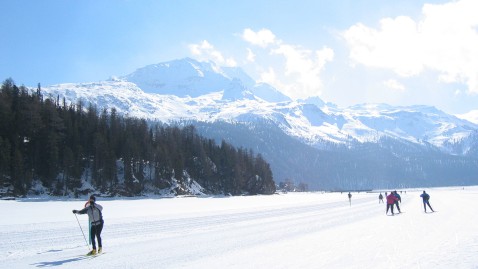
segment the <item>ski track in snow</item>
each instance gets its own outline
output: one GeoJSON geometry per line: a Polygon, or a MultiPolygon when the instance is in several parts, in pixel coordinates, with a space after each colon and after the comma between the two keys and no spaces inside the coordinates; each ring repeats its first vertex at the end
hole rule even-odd
{"type": "MultiPolygon", "coordinates": [[[[478,187],[464,189],[456,188],[430,189],[430,202],[436,213],[424,214],[419,191],[408,191],[402,194],[402,214],[385,216],[385,204],[378,204],[378,193],[353,193],[351,207],[345,193],[291,193],[283,195],[216,198],[186,198],[130,200],[98,200],[104,207],[105,226],[102,235],[105,254],[95,257],[86,257],[87,246],[71,209],[80,207],[84,201],[61,201],[33,202],[28,199],[17,201],[0,201],[0,210],[6,213],[0,222],[0,268],[42,268],[46,267],[79,268],[333,268],[478,268],[478,219],[474,213],[478,205],[478,187]]],[[[85,215],[77,215],[83,229],[87,236],[87,224],[85,215]]]]}

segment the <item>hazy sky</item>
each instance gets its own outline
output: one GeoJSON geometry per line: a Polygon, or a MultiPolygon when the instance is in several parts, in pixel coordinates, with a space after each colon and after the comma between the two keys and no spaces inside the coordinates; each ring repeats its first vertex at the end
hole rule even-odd
{"type": "Polygon", "coordinates": [[[478,14],[478,1],[365,0],[329,1],[273,0],[210,1],[194,0],[187,1],[99,0],[1,0],[0,6],[0,81],[10,77],[18,84],[29,86],[46,85],[69,82],[90,82],[128,74],[145,65],[189,57],[199,60],[211,60],[220,65],[241,67],[252,77],[258,81],[268,82],[292,98],[319,96],[325,101],[334,103],[342,107],[360,103],[387,103],[393,105],[431,105],[450,113],[462,113],[478,109],[478,14]]]}

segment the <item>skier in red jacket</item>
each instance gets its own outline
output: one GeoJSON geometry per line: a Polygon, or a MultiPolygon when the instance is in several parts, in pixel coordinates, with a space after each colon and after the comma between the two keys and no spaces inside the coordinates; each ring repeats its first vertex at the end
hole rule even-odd
{"type": "Polygon", "coordinates": [[[392,191],[386,198],[387,200],[387,208],[386,213],[387,215],[390,208],[391,210],[392,215],[394,215],[394,205],[398,200],[398,199],[394,194],[392,191]]]}

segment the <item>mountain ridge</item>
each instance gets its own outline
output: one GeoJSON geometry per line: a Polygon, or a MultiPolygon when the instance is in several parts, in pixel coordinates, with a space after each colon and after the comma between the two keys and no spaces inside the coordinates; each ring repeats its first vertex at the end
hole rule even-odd
{"type": "Polygon", "coordinates": [[[447,154],[465,157],[469,154],[475,154],[478,125],[430,106],[417,105],[411,106],[393,106],[386,104],[359,104],[345,108],[340,108],[317,97],[312,97],[305,100],[292,100],[270,85],[257,83],[240,68],[222,68],[211,62],[199,62],[190,58],[187,58],[143,67],[128,75],[112,80],[90,83],[52,85],[42,89],[47,94],[64,98],[67,102],[75,103],[81,100],[94,104],[101,108],[114,108],[121,114],[162,122],[193,121],[211,123],[218,122],[239,123],[243,124],[266,121],[275,125],[286,135],[306,145],[319,150],[345,148],[361,148],[360,144],[366,143],[380,148],[380,143],[388,138],[407,142],[410,148],[417,147],[425,148],[432,146],[444,154],[441,158],[447,154]]]}

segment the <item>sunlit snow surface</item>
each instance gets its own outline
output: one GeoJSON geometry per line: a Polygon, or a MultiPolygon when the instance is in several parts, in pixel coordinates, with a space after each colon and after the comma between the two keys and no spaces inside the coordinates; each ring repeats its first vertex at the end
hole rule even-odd
{"type": "MultiPolygon", "coordinates": [[[[85,200],[22,199],[14,201],[0,201],[0,209],[3,215],[0,221],[0,268],[240,268],[470,268],[478,268],[478,187],[454,188],[426,189],[431,196],[430,203],[437,212],[425,214],[420,197],[422,190],[409,190],[402,194],[402,209],[405,213],[394,216],[385,216],[385,204],[378,204],[378,193],[353,193],[351,207],[345,193],[293,193],[264,196],[183,198],[111,199],[97,198],[104,208],[105,226],[103,232],[103,247],[105,254],[92,258],[84,256],[88,249],[72,209],[81,209],[85,200]]],[[[86,215],[78,215],[79,220],[85,233],[87,229],[86,215]]]]}

